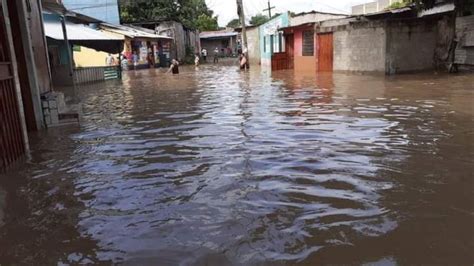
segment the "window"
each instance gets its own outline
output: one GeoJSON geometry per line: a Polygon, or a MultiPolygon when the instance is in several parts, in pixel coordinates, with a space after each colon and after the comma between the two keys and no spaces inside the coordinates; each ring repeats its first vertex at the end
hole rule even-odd
{"type": "Polygon", "coordinates": [[[280,33],[278,33],[278,52],[282,52],[282,34],[280,33]]]}
{"type": "Polygon", "coordinates": [[[264,36],[263,39],[263,49],[264,53],[266,53],[266,49],[267,51],[266,46],[266,36],[264,36]]]}
{"type": "Polygon", "coordinates": [[[304,55],[302,56],[314,56],[314,31],[312,30],[303,31],[302,54],[304,55]]]}

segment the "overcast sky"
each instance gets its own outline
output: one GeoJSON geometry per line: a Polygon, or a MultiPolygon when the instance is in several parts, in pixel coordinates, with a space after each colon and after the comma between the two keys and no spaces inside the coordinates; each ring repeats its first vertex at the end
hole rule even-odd
{"type": "MultiPolygon", "coordinates": [[[[300,12],[313,10],[320,11],[338,13],[345,13],[350,14],[351,6],[362,3],[371,2],[371,0],[292,0],[271,0],[271,5],[277,7],[271,11],[274,13],[280,13],[286,11],[300,12]]],[[[205,0],[210,9],[214,10],[215,14],[219,16],[219,25],[224,26],[231,20],[238,17],[237,16],[236,0],[205,0]]],[[[245,15],[249,17],[259,13],[263,13],[263,9],[267,7],[268,0],[243,0],[245,15]]],[[[268,14],[268,10],[267,12],[264,14],[268,14]]]]}

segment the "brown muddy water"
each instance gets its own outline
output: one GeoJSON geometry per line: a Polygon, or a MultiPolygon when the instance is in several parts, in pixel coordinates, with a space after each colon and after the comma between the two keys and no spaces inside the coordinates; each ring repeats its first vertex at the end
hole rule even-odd
{"type": "Polygon", "coordinates": [[[179,76],[166,75],[159,71],[140,71],[127,73],[123,80],[81,87],[79,91],[83,113],[81,126],[48,130],[31,137],[32,157],[0,177],[0,263],[1,264],[63,265],[92,263],[142,265],[232,265],[355,264],[372,263],[385,265],[418,264],[472,265],[474,261],[474,163],[473,159],[474,75],[406,75],[393,77],[340,74],[296,75],[292,72],[269,73],[256,67],[250,73],[242,73],[232,66],[205,66],[200,69],[184,68],[179,76]]]}

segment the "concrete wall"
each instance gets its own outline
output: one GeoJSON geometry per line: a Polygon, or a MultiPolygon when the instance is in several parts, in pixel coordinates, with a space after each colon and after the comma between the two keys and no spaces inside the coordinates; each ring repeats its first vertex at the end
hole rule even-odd
{"type": "Polygon", "coordinates": [[[304,13],[294,16],[290,18],[290,24],[291,26],[295,26],[307,23],[316,22],[333,19],[342,18],[346,17],[346,15],[331,14],[327,13],[313,12],[309,12],[311,13],[304,13]]]}
{"type": "MultiPolygon", "coordinates": [[[[96,50],[85,47],[81,47],[79,51],[74,51],[73,55],[75,64],[76,64],[76,67],[91,67],[106,66],[106,59],[108,55],[108,53],[97,51],[96,50]]],[[[116,57],[117,59],[118,55],[113,55],[115,59],[116,57]]]]}
{"type": "Polygon", "coordinates": [[[394,74],[398,73],[420,71],[434,69],[434,57],[437,41],[436,21],[421,20],[416,22],[389,22],[386,29],[387,34],[386,69],[386,74],[394,74]]]}
{"type": "Polygon", "coordinates": [[[474,15],[471,16],[459,17],[456,20],[456,35],[459,41],[457,48],[455,52],[455,63],[472,68],[474,67],[474,15]]]}
{"type": "Polygon", "coordinates": [[[260,46],[259,27],[255,27],[247,30],[248,51],[249,60],[251,65],[257,65],[261,64],[261,60],[260,56],[261,56],[260,46]]]}
{"type": "Polygon", "coordinates": [[[369,3],[365,4],[365,12],[366,14],[375,13],[380,11],[382,10],[378,8],[378,3],[376,2],[371,2],[373,3],[369,3]]]}
{"type": "Polygon", "coordinates": [[[334,71],[364,71],[385,72],[386,47],[386,33],[383,25],[375,23],[370,23],[366,22],[353,26],[347,26],[346,30],[338,31],[334,32],[334,71]]]}
{"type": "Polygon", "coordinates": [[[360,15],[379,12],[384,10],[394,3],[401,2],[404,0],[377,0],[379,1],[368,2],[368,3],[352,6],[352,15],[360,15]]]}

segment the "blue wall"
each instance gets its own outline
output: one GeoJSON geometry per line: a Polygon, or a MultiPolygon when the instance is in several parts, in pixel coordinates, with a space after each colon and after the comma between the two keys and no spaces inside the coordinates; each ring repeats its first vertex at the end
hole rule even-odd
{"type": "Polygon", "coordinates": [[[72,11],[92,17],[112,24],[120,24],[120,21],[118,5],[118,0],[63,0],[63,3],[66,8],[72,11]]]}

